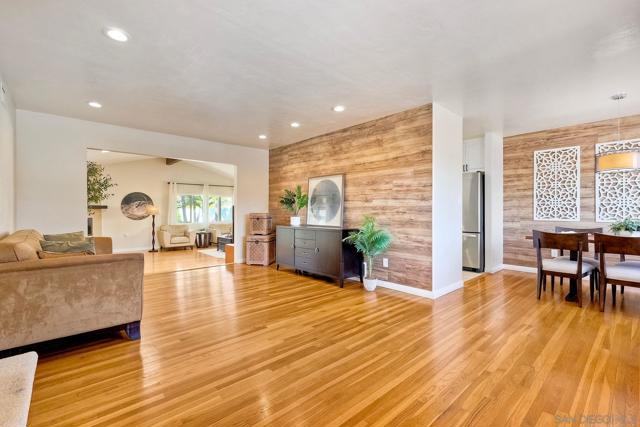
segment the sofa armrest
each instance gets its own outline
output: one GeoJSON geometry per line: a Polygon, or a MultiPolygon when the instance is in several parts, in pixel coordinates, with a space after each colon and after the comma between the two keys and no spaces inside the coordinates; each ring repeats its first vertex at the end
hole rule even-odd
{"type": "Polygon", "coordinates": [[[158,237],[158,240],[161,247],[168,247],[170,244],[171,236],[169,232],[165,230],[162,230],[157,233],[158,237]]]}
{"type": "Polygon", "coordinates": [[[44,341],[140,321],[142,317],[144,264],[144,256],[141,252],[132,254],[94,255],[56,258],[0,264],[0,350],[8,349],[44,341]]]}
{"type": "Polygon", "coordinates": [[[188,238],[189,236],[189,241],[191,245],[195,245],[196,235],[196,231],[189,231],[187,234],[188,238]]]}
{"type": "Polygon", "coordinates": [[[109,254],[113,253],[112,237],[94,237],[95,249],[95,254],[98,255],[109,254]]]}

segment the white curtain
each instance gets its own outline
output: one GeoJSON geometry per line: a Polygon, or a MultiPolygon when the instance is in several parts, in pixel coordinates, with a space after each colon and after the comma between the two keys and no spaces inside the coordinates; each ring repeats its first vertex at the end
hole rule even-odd
{"type": "Polygon", "coordinates": [[[178,194],[178,187],[176,182],[170,182],[169,185],[169,193],[167,211],[167,224],[174,225],[172,224],[177,224],[177,218],[176,201],[178,194]]]}
{"type": "Polygon", "coordinates": [[[203,221],[205,225],[209,225],[209,186],[206,184],[204,184],[202,190],[202,194],[203,204],[202,208],[203,212],[203,221]]]}

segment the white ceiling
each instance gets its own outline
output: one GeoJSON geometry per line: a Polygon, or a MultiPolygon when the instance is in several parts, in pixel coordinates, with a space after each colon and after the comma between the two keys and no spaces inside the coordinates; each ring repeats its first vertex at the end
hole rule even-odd
{"type": "Polygon", "coordinates": [[[623,106],[623,114],[640,113],[640,0],[547,0],[525,1],[501,0],[401,0],[278,0],[177,0],[0,0],[0,65],[19,108],[262,148],[289,143],[436,100],[465,116],[465,136],[470,137],[491,129],[511,134],[617,116],[616,106],[607,97],[622,89],[630,94],[623,106]],[[102,36],[104,26],[119,26],[131,34],[131,41],[121,45],[102,36]],[[96,99],[105,104],[102,110],[89,109],[85,102],[96,99]],[[338,115],[330,109],[336,104],[345,104],[348,110],[338,115]],[[288,127],[291,120],[303,124],[298,130],[288,127]],[[261,132],[270,135],[266,142],[256,138],[261,132]]]}
{"type": "MultiPolygon", "coordinates": [[[[129,153],[106,151],[95,149],[87,149],[87,160],[100,163],[104,165],[130,162],[160,158],[156,157],[129,153]]],[[[232,179],[235,177],[235,166],[230,164],[211,162],[192,160],[180,160],[183,162],[210,172],[232,179]]]]}

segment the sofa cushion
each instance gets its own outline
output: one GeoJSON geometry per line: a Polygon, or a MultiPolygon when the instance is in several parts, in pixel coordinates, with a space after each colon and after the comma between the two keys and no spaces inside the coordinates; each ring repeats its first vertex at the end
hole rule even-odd
{"type": "Polygon", "coordinates": [[[80,241],[50,241],[42,240],[40,243],[43,251],[51,252],[74,253],[88,253],[95,254],[95,245],[92,238],[80,241]]]}
{"type": "Polygon", "coordinates": [[[40,245],[40,241],[43,240],[43,235],[39,231],[31,229],[26,229],[24,230],[19,230],[6,237],[0,241],[0,243],[14,244],[19,243],[25,243],[32,247],[36,252],[42,250],[40,245]]]}
{"type": "Polygon", "coordinates": [[[190,243],[189,237],[185,236],[172,236],[170,240],[170,241],[171,244],[175,244],[190,243]]]}
{"type": "Polygon", "coordinates": [[[58,234],[46,234],[43,236],[45,241],[81,241],[85,240],[84,233],[83,231],[76,231],[78,232],[73,232],[58,234]]]}
{"type": "Polygon", "coordinates": [[[160,227],[160,231],[167,231],[170,235],[174,236],[178,235],[181,236],[188,235],[189,231],[189,226],[187,225],[163,225],[160,227]]]}
{"type": "Polygon", "coordinates": [[[23,261],[38,259],[37,251],[26,242],[8,243],[2,241],[0,244],[0,263],[23,261]]]}

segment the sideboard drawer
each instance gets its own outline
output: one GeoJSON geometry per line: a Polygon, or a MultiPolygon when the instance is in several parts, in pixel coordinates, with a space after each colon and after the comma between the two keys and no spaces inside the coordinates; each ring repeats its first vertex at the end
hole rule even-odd
{"type": "Polygon", "coordinates": [[[302,239],[296,238],[295,241],[295,247],[298,248],[304,248],[315,249],[316,245],[315,240],[307,239],[302,239]]]}
{"type": "Polygon", "coordinates": [[[301,270],[307,271],[310,270],[315,270],[316,268],[316,263],[314,258],[308,258],[304,257],[300,258],[297,257],[295,263],[295,267],[301,270]]]}
{"type": "Polygon", "coordinates": [[[308,239],[315,240],[316,237],[315,230],[295,229],[295,238],[298,239],[308,239]]]}
{"type": "Polygon", "coordinates": [[[295,251],[295,257],[307,258],[311,258],[315,256],[315,248],[296,248],[295,251]]]}

